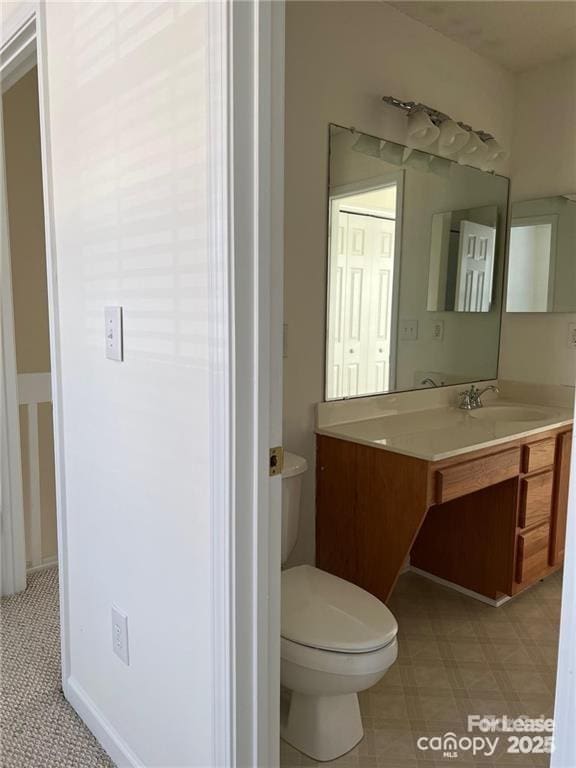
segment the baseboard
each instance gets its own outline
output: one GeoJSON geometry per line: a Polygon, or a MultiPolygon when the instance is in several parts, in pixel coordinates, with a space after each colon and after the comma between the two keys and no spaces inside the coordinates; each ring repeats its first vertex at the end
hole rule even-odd
{"type": "Polygon", "coordinates": [[[58,560],[57,555],[53,557],[45,558],[40,564],[33,566],[27,566],[27,572],[29,574],[34,573],[54,567],[58,565],[58,560]]]}
{"type": "Polygon", "coordinates": [[[499,607],[513,598],[509,596],[504,596],[496,600],[492,599],[474,591],[466,588],[411,565],[406,569],[434,582],[489,605],[493,607],[499,607]]]}
{"type": "Polygon", "coordinates": [[[144,768],[144,764],[134,753],[92,701],[79,683],[70,677],[63,686],[65,697],[118,768],[144,768]]]}

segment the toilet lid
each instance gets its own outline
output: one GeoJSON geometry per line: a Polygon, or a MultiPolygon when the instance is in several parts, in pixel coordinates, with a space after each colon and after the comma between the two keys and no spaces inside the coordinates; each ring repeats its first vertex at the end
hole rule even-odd
{"type": "Polygon", "coordinates": [[[392,613],[381,601],[364,590],[331,574],[310,566],[298,566],[282,572],[282,607],[281,630],[282,637],[298,644],[321,649],[348,653],[373,651],[388,645],[397,635],[398,625],[392,613]]]}

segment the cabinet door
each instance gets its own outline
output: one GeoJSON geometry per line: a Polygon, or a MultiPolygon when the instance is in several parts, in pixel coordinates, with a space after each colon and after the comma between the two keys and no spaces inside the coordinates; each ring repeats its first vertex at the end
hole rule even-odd
{"type": "Polygon", "coordinates": [[[558,565],[563,561],[565,544],[567,513],[572,441],[572,430],[558,436],[555,471],[555,482],[550,543],[549,561],[550,565],[558,565]]]}

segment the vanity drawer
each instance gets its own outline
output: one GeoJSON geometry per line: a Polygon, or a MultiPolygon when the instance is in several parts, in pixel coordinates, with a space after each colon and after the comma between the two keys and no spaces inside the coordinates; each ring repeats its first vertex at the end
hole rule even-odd
{"type": "Polygon", "coordinates": [[[550,518],[552,508],[553,488],[554,475],[552,470],[543,473],[522,479],[521,486],[519,525],[522,528],[527,528],[546,521],[550,518]]]}
{"type": "Polygon", "coordinates": [[[553,466],[555,458],[556,438],[548,438],[543,440],[531,443],[524,446],[523,453],[523,462],[522,467],[524,473],[530,473],[553,466]]]}
{"type": "Polygon", "coordinates": [[[520,448],[515,448],[438,470],[436,473],[435,482],[436,503],[443,503],[510,479],[518,475],[520,468],[520,448]]]}
{"type": "Polygon", "coordinates": [[[516,578],[519,583],[530,582],[542,577],[546,572],[548,564],[548,554],[550,525],[546,524],[528,532],[519,534],[518,537],[518,546],[516,572],[516,578]]]}

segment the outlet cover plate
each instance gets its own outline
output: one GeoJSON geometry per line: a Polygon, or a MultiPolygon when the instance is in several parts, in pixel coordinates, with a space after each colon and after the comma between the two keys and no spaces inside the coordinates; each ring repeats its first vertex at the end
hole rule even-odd
{"type": "Polygon", "coordinates": [[[114,653],[129,667],[128,623],[127,615],[114,606],[112,606],[112,640],[114,653]]]}

